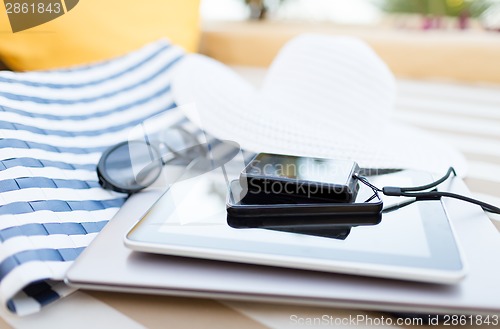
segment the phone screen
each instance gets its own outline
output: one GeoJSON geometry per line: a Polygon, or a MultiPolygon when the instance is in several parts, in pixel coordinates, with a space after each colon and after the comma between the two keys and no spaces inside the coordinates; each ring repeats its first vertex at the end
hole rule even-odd
{"type": "Polygon", "coordinates": [[[248,183],[248,194],[255,199],[260,199],[264,202],[292,204],[296,203],[351,202],[355,199],[357,191],[357,183],[352,175],[360,169],[354,161],[315,158],[261,153],[254,158],[242,173],[240,180],[248,183]]]}
{"type": "Polygon", "coordinates": [[[353,161],[345,160],[339,160],[281,155],[261,153],[254,159],[250,163],[245,170],[247,174],[252,176],[273,177],[302,181],[326,183],[341,185],[348,185],[351,180],[351,178],[355,164],[353,161]]]}

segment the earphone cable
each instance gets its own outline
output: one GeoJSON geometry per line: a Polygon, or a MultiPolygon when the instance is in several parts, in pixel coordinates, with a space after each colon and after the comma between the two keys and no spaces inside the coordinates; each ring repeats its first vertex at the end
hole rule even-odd
{"type": "Polygon", "coordinates": [[[352,176],[364,184],[371,188],[375,193],[381,192],[387,196],[395,196],[414,197],[417,201],[430,200],[438,200],[444,197],[454,198],[481,206],[483,210],[500,215],[500,208],[476,199],[453,193],[447,192],[432,191],[422,192],[435,187],[447,180],[452,173],[456,177],[456,173],[453,167],[450,167],[444,176],[434,182],[425,185],[413,187],[400,187],[386,186],[381,189],[372,184],[364,177],[355,174],[352,176]]]}

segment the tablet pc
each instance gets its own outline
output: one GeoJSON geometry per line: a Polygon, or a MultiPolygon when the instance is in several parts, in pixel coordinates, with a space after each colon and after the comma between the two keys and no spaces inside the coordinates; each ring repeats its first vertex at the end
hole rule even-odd
{"type": "MultiPolygon", "coordinates": [[[[283,230],[255,228],[234,228],[227,223],[226,196],[228,189],[227,177],[216,170],[172,185],[129,232],[125,238],[125,245],[135,251],[254,264],[390,278],[405,280],[451,284],[463,279],[466,272],[459,248],[442,202],[437,200],[410,203],[406,200],[392,197],[383,197],[384,207],[390,207],[393,211],[382,213],[382,218],[378,224],[372,225],[352,226],[349,232],[342,237],[308,234],[307,230],[299,232],[283,230]],[[397,202],[404,206],[394,211],[397,202]]],[[[428,173],[404,170],[392,173],[370,176],[370,181],[377,186],[402,186],[427,184],[434,179],[428,173]]],[[[373,191],[361,186],[356,202],[360,202],[373,191]]]]}

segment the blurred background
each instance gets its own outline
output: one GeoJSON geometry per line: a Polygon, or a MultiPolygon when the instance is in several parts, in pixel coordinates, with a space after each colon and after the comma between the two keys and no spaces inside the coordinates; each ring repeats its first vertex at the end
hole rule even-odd
{"type": "Polygon", "coordinates": [[[192,53],[198,51],[229,65],[268,67],[280,49],[288,40],[301,33],[314,33],[355,36],[366,41],[388,65],[397,77],[415,79],[440,79],[463,82],[500,83],[500,0],[182,0],[148,0],[147,5],[134,1],[110,0],[104,2],[97,0],[82,1],[69,13],[36,27],[12,34],[5,11],[0,12],[0,68],[21,71],[56,68],[89,63],[119,56],[164,36],[192,53]]]}
{"type": "Polygon", "coordinates": [[[318,22],[329,22],[337,24],[373,26],[387,26],[404,29],[457,29],[461,30],[478,29],[500,31],[500,0],[351,0],[347,1],[339,0],[202,0],[202,17],[207,20],[262,20],[266,19],[286,21],[286,20],[318,22]]]}
{"type": "Polygon", "coordinates": [[[434,79],[470,82],[500,83],[500,0],[294,0],[201,0],[202,35],[200,51],[229,65],[268,66],[282,45],[295,35],[306,32],[356,36],[365,40],[384,60],[398,77],[417,79],[434,79]]]}

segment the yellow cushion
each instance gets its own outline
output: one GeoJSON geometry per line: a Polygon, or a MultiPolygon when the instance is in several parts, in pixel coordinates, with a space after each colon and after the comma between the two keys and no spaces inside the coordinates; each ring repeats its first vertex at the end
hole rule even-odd
{"type": "Polygon", "coordinates": [[[30,29],[13,33],[5,10],[0,10],[0,60],[7,64],[12,70],[31,70],[57,68],[103,60],[121,55],[163,37],[191,52],[196,51],[199,40],[199,0],[80,0],[75,7],[56,19],[30,29]]]}

